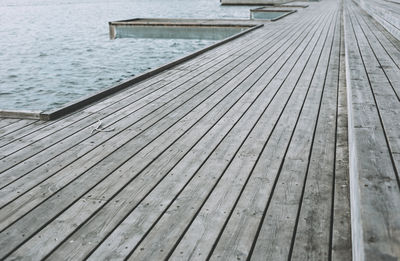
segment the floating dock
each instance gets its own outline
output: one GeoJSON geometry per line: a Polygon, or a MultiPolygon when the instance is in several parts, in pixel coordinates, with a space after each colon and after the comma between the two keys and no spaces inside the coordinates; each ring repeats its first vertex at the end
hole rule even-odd
{"type": "Polygon", "coordinates": [[[221,5],[270,5],[279,4],[283,4],[289,2],[286,0],[220,0],[221,5]]]}
{"type": "Polygon", "coordinates": [[[2,118],[0,124],[0,260],[13,260],[258,260],[399,260],[400,253],[400,42],[362,8],[350,0],[325,0],[320,2],[307,2],[308,7],[234,38],[224,43],[125,83],[120,89],[73,104],[53,115],[58,118],[51,121],[2,118]]]}
{"type": "Polygon", "coordinates": [[[262,8],[251,9],[250,12],[250,19],[255,20],[263,20],[276,21],[282,18],[295,12],[296,12],[296,10],[286,9],[282,9],[270,8],[260,7],[262,8]]]}
{"type": "Polygon", "coordinates": [[[253,21],[249,20],[207,19],[143,19],[140,18],[128,20],[109,22],[110,39],[123,38],[127,37],[134,38],[145,38],[149,39],[153,38],[176,39],[181,39],[222,40],[241,32],[248,30],[259,25],[253,21]]]}

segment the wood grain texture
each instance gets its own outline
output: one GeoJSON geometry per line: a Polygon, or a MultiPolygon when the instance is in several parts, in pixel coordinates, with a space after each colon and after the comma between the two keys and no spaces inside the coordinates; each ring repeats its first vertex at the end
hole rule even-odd
{"type": "MultiPolygon", "coordinates": [[[[164,229],[171,226],[166,225],[169,222],[173,222],[173,220],[180,220],[175,215],[176,211],[178,215],[183,212],[180,211],[189,211],[194,214],[196,213],[197,206],[201,206],[204,199],[208,199],[209,192],[207,192],[206,188],[202,189],[195,183],[186,189],[185,189],[177,200],[180,199],[178,204],[180,205],[179,210],[172,211],[177,201],[175,201],[171,206],[169,211],[173,212],[164,219],[160,220],[157,224],[157,228],[164,229]],[[192,194],[197,195],[192,199],[196,198],[196,205],[194,205],[194,209],[191,209],[192,206],[187,206],[186,208],[182,208],[181,198],[185,198],[192,194]],[[192,190],[190,189],[192,186],[192,190]]],[[[148,245],[147,241],[148,242],[152,242],[145,240],[150,236],[155,237],[165,233],[157,232],[156,227],[150,233],[132,254],[130,257],[131,260],[140,259],[144,259],[153,258],[157,259],[167,257],[171,247],[175,246],[171,243],[175,240],[167,240],[161,241],[165,243],[161,247],[167,251],[167,253],[161,253],[157,251],[153,251],[155,246],[153,245],[148,245]],[[141,248],[144,248],[145,250],[140,251],[141,248]]],[[[217,166],[224,163],[219,158],[217,153],[216,158],[212,157],[206,164],[202,170],[199,170],[203,173],[204,171],[209,172],[210,167],[206,167],[210,164],[217,166]]],[[[176,227],[172,233],[167,233],[173,236],[179,238],[179,234],[183,232],[181,227],[176,227]]],[[[242,135],[238,136],[233,133],[234,135],[229,137],[226,145],[230,146],[234,144],[233,140],[229,141],[229,139],[234,139],[235,142],[237,142],[237,137],[241,137],[242,140],[242,135]]],[[[203,255],[206,255],[209,250],[205,249],[205,253],[201,252],[202,249],[198,249],[198,251],[192,258],[198,257],[202,258],[203,255]]],[[[223,171],[222,174],[229,176],[225,170],[230,165],[233,159],[231,158],[228,163],[229,165],[221,165],[223,171]]],[[[232,150],[236,153],[232,156],[238,155],[239,151],[237,150],[243,147],[243,141],[238,149],[232,150]]],[[[262,126],[262,121],[257,123],[262,126]]],[[[204,212],[209,212],[206,207],[204,212]]],[[[258,106],[254,106],[253,108],[257,109],[258,106]]],[[[266,119],[271,118],[266,115],[266,119]]],[[[226,155],[226,153],[221,153],[221,155],[226,155]]],[[[199,178],[194,181],[199,182],[199,178]]],[[[206,174],[201,174],[201,178],[202,177],[206,174]]],[[[285,99],[283,99],[276,99],[281,101],[285,99]]],[[[258,128],[256,126],[253,130],[258,128]]],[[[206,182],[204,179],[202,183],[206,182]]],[[[170,212],[167,210],[166,214],[170,212]]],[[[230,180],[232,178],[226,178],[230,180]]],[[[215,185],[210,188],[212,189],[215,185]]],[[[186,216],[191,217],[188,215],[184,215],[186,216]]],[[[247,127],[251,127],[251,125],[247,127]]],[[[185,259],[185,257],[182,258],[185,259]]]]}
{"type": "MultiPolygon", "coordinates": [[[[247,84],[242,83],[243,87],[247,88],[252,87],[251,88],[245,95],[246,97],[250,97],[253,95],[258,95],[258,92],[252,89],[256,89],[256,86],[250,87],[252,86],[251,82],[255,80],[249,78],[246,80],[247,84]],[[246,87],[247,86],[249,87],[246,87]]],[[[279,57],[279,52],[282,53],[285,49],[283,45],[281,50],[277,53],[274,54],[274,56],[279,57]]],[[[271,66],[271,62],[267,62],[264,66],[271,66]]],[[[244,113],[234,113],[237,114],[236,118],[244,113]]],[[[260,68],[257,70],[261,72],[263,71],[262,68],[260,68]]],[[[150,213],[153,214],[153,215],[158,212],[155,211],[150,213]]],[[[150,218],[146,218],[146,220],[151,220],[150,218]]],[[[263,86],[258,86],[257,88],[260,88],[263,86]]],[[[123,252],[124,250],[122,249],[119,251],[123,252]]],[[[250,103],[248,102],[244,103],[246,104],[250,103]]],[[[146,209],[150,209],[148,206],[146,209]]],[[[114,253],[116,252],[120,252],[118,251],[114,251],[114,253]]],[[[61,254],[62,256],[62,252],[60,250],[61,254]]],[[[159,197],[162,198],[166,198],[164,197],[159,197]]],[[[173,193],[171,196],[174,195],[173,193]]],[[[257,77],[254,78],[257,79],[257,77]]],[[[162,186],[160,185],[159,185],[160,187],[162,186]]],[[[274,50],[269,50],[272,51],[274,50]]],[[[272,57],[271,58],[273,61],[272,57]]],[[[256,76],[255,74],[254,76],[256,76]]],[[[245,98],[247,99],[249,98],[245,98]]],[[[241,104],[240,102],[239,104],[241,104]]],[[[168,195],[168,192],[167,193],[168,195]]],[[[156,205],[157,207],[157,204],[156,205]]],[[[104,255],[104,252],[103,253],[104,255]]]]}
{"type": "Polygon", "coordinates": [[[21,120],[19,119],[4,118],[0,118],[0,129],[10,125],[19,121],[21,120]]]}
{"type": "MultiPolygon", "coordinates": [[[[27,202],[25,200],[31,201],[31,206],[35,206],[35,202],[32,202],[32,198],[31,195],[40,195],[44,192],[43,198],[47,198],[50,196],[46,192],[47,186],[53,184],[58,179],[62,179],[62,183],[58,183],[60,187],[63,183],[70,182],[73,177],[75,176],[71,174],[70,170],[81,164],[81,162],[88,162],[87,160],[92,159],[89,162],[91,162],[95,164],[103,158],[110,154],[114,150],[119,146],[121,146],[147,129],[155,124],[166,115],[171,112],[176,115],[176,114],[180,115],[186,113],[186,108],[193,108],[193,106],[198,106],[199,102],[201,103],[200,95],[196,96],[197,100],[190,97],[190,102],[185,102],[183,109],[180,103],[175,103],[170,105],[168,109],[164,108],[160,108],[155,111],[162,114],[158,117],[153,116],[155,115],[150,115],[150,121],[146,118],[138,123],[144,122],[146,124],[143,126],[131,126],[125,131],[129,131],[129,135],[125,135],[122,139],[120,136],[113,136],[114,133],[100,133],[103,135],[112,135],[113,139],[104,144],[97,150],[92,151],[86,155],[77,162],[75,161],[73,165],[69,165],[66,169],[61,168],[61,172],[56,175],[57,176],[52,176],[50,180],[45,180],[48,185],[42,184],[40,188],[43,192],[41,193],[37,191],[31,192],[30,191],[28,195],[24,195],[15,202],[12,202],[11,206],[7,206],[8,209],[16,209],[16,204],[23,205],[27,207],[23,202],[27,202]],[[70,173],[68,179],[65,179],[65,175],[62,173],[70,173]],[[107,149],[105,150],[107,143],[113,150],[107,149]],[[177,105],[180,110],[175,110],[177,105]],[[116,144],[122,144],[117,146],[116,144]],[[92,158],[94,155],[95,159],[92,158]]],[[[206,92],[202,94],[205,98],[211,92],[212,94],[219,90],[217,87],[216,91],[209,87],[210,83],[208,82],[203,82],[196,88],[204,88],[208,86],[208,94],[206,92]]],[[[224,77],[218,79],[218,85],[223,86],[226,81],[226,79],[230,79],[231,76],[236,75],[235,70],[228,75],[224,75],[224,77]]],[[[236,66],[239,71],[244,69],[251,60],[250,58],[248,62],[241,62],[237,65],[233,64],[231,68],[236,66]]],[[[249,76],[246,73],[241,73],[239,79],[249,76]]],[[[120,124],[133,124],[129,121],[121,121],[120,124]]],[[[78,170],[76,170],[72,173],[77,173],[77,175],[80,175],[78,170]]],[[[167,122],[169,121],[163,118],[163,123],[167,122]]],[[[254,59],[258,57],[255,52],[254,59]]],[[[86,164],[87,165],[86,169],[92,165],[86,164]]],[[[7,193],[4,193],[4,197],[8,195],[7,193]]],[[[10,210],[8,214],[12,214],[10,210]]],[[[251,71],[251,68],[246,69],[251,71]]],[[[193,95],[189,93],[188,96],[193,95]]],[[[162,123],[158,123],[159,126],[162,123]]],[[[212,84],[215,80],[211,82],[212,84]]],[[[200,92],[197,90],[198,94],[200,92]]],[[[238,81],[238,79],[234,80],[238,81]]]]}
{"type": "Polygon", "coordinates": [[[297,225],[294,237],[294,243],[291,258],[295,260],[329,259],[331,255],[330,251],[331,231],[325,229],[331,225],[333,213],[332,212],[332,202],[335,174],[335,163],[336,155],[335,150],[336,144],[335,144],[337,128],[337,102],[340,56],[340,18],[339,13],[336,17],[333,39],[327,42],[331,43],[329,57],[320,57],[323,64],[327,60],[323,91],[316,128],[315,130],[312,151],[310,156],[306,179],[303,191],[301,207],[297,221],[297,225]]]}
{"type": "MultiPolygon", "coordinates": [[[[80,157],[96,151],[103,150],[99,145],[110,144],[110,140],[118,138],[118,134],[122,133],[130,128],[141,129],[145,129],[151,122],[155,122],[169,113],[179,107],[180,103],[176,102],[177,99],[185,99],[192,96],[202,88],[206,88],[210,89],[209,85],[219,79],[221,83],[221,77],[228,78],[225,74],[229,72],[232,76],[235,72],[230,72],[231,68],[239,67],[238,70],[243,67],[249,62],[242,62],[248,56],[242,57],[238,56],[236,60],[230,64],[233,67],[225,68],[223,71],[216,75],[214,81],[205,81],[199,84],[195,81],[194,86],[189,84],[178,92],[175,90],[160,97],[155,101],[147,100],[140,102],[139,106],[135,104],[128,106],[121,111],[119,111],[123,118],[108,117],[103,120],[109,128],[115,128],[115,131],[108,133],[102,133],[102,132],[91,134],[89,129],[84,129],[79,133],[71,135],[64,141],[51,148],[41,152],[20,164],[4,172],[0,179],[2,183],[9,184],[23,176],[18,182],[1,191],[5,197],[11,196],[10,190],[15,192],[17,187],[19,193],[23,193],[23,189],[18,185],[21,184],[25,187],[34,182],[37,184],[44,179],[48,175],[43,175],[39,176],[34,174],[49,168],[48,164],[40,167],[40,162],[45,162],[46,158],[43,155],[51,156],[56,158],[50,162],[55,165],[57,169],[61,169],[80,157]],[[64,158],[69,154],[68,161],[63,161],[63,164],[57,164],[57,158],[64,158]],[[29,170],[30,168],[33,172],[28,171],[28,175],[24,175],[23,170],[29,170]],[[77,145],[68,150],[71,144],[77,142],[77,145]],[[143,108],[143,104],[148,105],[143,108]],[[130,120],[134,119],[133,124],[130,120]],[[115,122],[115,124],[110,123],[115,122]]],[[[48,172],[49,175],[57,171],[53,169],[52,172],[48,172]]],[[[254,49],[255,53],[259,49],[254,49]]],[[[163,88],[168,90],[168,87],[163,88]]],[[[95,121],[94,125],[98,124],[95,121]]]]}
{"type": "MultiPolygon", "coordinates": [[[[173,136],[179,136],[185,129],[180,126],[190,126],[191,122],[195,123],[198,119],[202,117],[205,108],[209,108],[213,100],[217,101],[226,94],[222,93],[229,93],[231,89],[227,88],[220,89],[220,93],[216,93],[219,89],[213,90],[215,89],[208,88],[206,92],[202,92],[196,99],[191,99],[191,103],[184,103],[179,110],[175,110],[160,122],[155,125],[152,122],[148,123],[152,128],[148,130],[149,134],[143,134],[142,136],[147,137],[147,141],[143,138],[138,138],[130,141],[122,147],[114,146],[117,144],[113,143],[113,146],[117,148],[118,152],[100,163],[96,160],[92,160],[93,163],[97,163],[93,168],[86,169],[83,169],[85,175],[80,177],[71,184],[70,185],[68,180],[75,176],[69,173],[69,177],[66,179],[65,175],[61,175],[62,179],[61,182],[65,184],[69,185],[64,193],[71,195],[76,188],[76,184],[78,187],[87,186],[89,188],[106,177],[110,173],[106,172],[95,178],[89,173],[95,173],[104,168],[115,173],[116,178],[118,174],[112,170],[122,164],[133,156],[126,154],[124,148],[135,146],[137,151],[141,151],[141,150],[145,144],[158,135],[152,135],[151,132],[157,132],[167,139],[172,141],[174,140],[173,136]],[[178,124],[172,129],[170,129],[174,122],[170,120],[174,118],[181,119],[177,122],[178,124]],[[214,98],[208,102],[201,102],[212,96],[214,98]],[[166,128],[160,128],[163,124],[166,128]],[[121,155],[116,157],[117,154],[121,155]],[[187,116],[190,112],[191,114],[187,116]]],[[[246,64],[250,63],[251,59],[245,62],[239,64],[237,69],[246,68],[243,72],[239,74],[235,71],[230,72],[230,74],[225,74],[211,81],[211,83],[220,82],[221,87],[225,84],[227,79],[231,79],[231,81],[240,83],[249,76],[248,72],[250,72],[259,66],[263,59],[260,56],[254,55],[254,60],[259,61],[254,63],[249,68],[246,64]]],[[[17,214],[7,211],[7,215],[1,225],[4,227],[13,222],[18,218],[18,212],[17,214]]],[[[59,195],[51,198],[57,201],[62,200],[72,202],[79,197],[79,194],[72,197],[64,197],[59,195]]],[[[137,159],[148,158],[149,161],[153,159],[150,157],[146,157],[147,151],[153,150],[149,145],[141,154],[136,156],[137,159]]],[[[49,204],[54,204],[52,199],[50,200],[39,206],[41,207],[35,209],[32,215],[41,209],[46,209],[49,204]]],[[[58,207],[51,209],[55,214],[62,209],[64,204],[56,204],[58,207]]],[[[157,146],[159,151],[169,143],[161,142],[154,145],[157,146]],[[164,144],[161,148],[158,144],[164,144]]],[[[28,197],[31,208],[37,204],[31,197],[28,197]]],[[[25,222],[30,219],[28,215],[18,222],[25,222]]],[[[205,81],[200,84],[200,87],[205,85],[209,86],[210,82],[205,81]]],[[[28,229],[34,232],[36,228],[31,224],[28,229]]],[[[73,171],[80,176],[81,170],[78,168],[73,171]]],[[[15,209],[14,204],[9,204],[7,208],[15,209]]],[[[235,68],[234,64],[229,67],[224,69],[229,72],[231,67],[235,68]]],[[[36,193],[33,195],[39,195],[43,198],[49,196],[36,193]]],[[[45,219],[51,219],[50,215],[41,217],[45,219]]],[[[17,244],[17,239],[12,242],[7,242],[13,244],[17,244]]],[[[237,85],[225,85],[234,88],[237,85]]],[[[140,163],[145,165],[147,161],[141,161],[140,163]]],[[[247,58],[253,55],[251,53],[244,57],[248,57],[247,58]]],[[[54,183],[49,183],[50,186],[54,187],[54,183]]],[[[60,187],[60,182],[57,182],[57,187],[60,187]]],[[[122,146],[121,141],[119,137],[118,141],[122,146]]],[[[111,153],[106,150],[102,153],[111,153]]],[[[131,163],[130,166],[135,166],[135,163],[131,163]]],[[[21,213],[21,208],[18,208],[19,213],[21,213]]],[[[15,231],[11,228],[7,230],[15,231]]],[[[131,134],[134,138],[134,132],[131,134]]],[[[30,206],[24,205],[25,208],[30,206]]],[[[160,111],[165,112],[161,108],[160,111]]],[[[41,189],[45,188],[43,185],[41,189]]],[[[176,103],[178,106],[180,103],[176,103]]],[[[268,58],[268,53],[266,55],[268,58]]]]}
{"type": "Polygon", "coordinates": [[[400,153],[398,149],[398,110],[399,44],[381,26],[348,0],[327,0],[319,2],[310,2],[308,7],[185,62],[71,114],[51,122],[0,121],[0,259],[9,260],[272,260],[352,260],[350,205],[349,163],[349,139],[356,144],[362,198],[360,212],[368,242],[376,257],[393,255],[397,242],[388,240],[396,239],[396,209],[399,204],[396,171],[400,153]],[[91,131],[100,119],[107,132],[91,131]],[[353,95],[347,105],[348,92],[353,95]]]}
{"type": "Polygon", "coordinates": [[[352,111],[351,134],[350,139],[355,147],[355,157],[350,156],[357,168],[352,170],[351,176],[359,186],[359,202],[354,202],[359,219],[353,225],[354,233],[358,234],[355,239],[358,244],[356,254],[360,256],[365,255],[366,260],[391,259],[395,260],[400,254],[400,236],[399,232],[400,226],[400,200],[400,194],[397,170],[395,164],[390,140],[387,134],[391,131],[390,126],[397,123],[395,111],[399,103],[382,69],[376,66],[378,63],[356,18],[358,9],[350,2],[346,2],[345,9],[345,28],[346,50],[348,62],[348,81],[351,87],[351,102],[349,106],[352,111]],[[388,98],[387,103],[380,99],[379,95],[392,93],[393,97],[383,96],[388,98]],[[386,105],[394,105],[387,109],[386,105]]]}
{"type": "MultiPolygon", "coordinates": [[[[336,13],[330,16],[329,25],[320,40],[320,45],[318,54],[312,57],[312,62],[314,63],[311,82],[308,84],[310,89],[306,100],[302,107],[301,113],[296,123],[294,131],[291,137],[290,144],[286,152],[270,195],[259,227],[259,231],[256,236],[251,259],[256,260],[262,260],[266,257],[273,260],[278,259],[290,259],[292,252],[295,259],[306,259],[311,257],[303,256],[297,256],[297,251],[306,250],[308,254],[313,254],[311,248],[304,249],[304,246],[298,246],[294,245],[292,251],[293,239],[294,235],[306,238],[308,235],[316,237],[319,233],[303,231],[296,235],[296,224],[300,209],[303,197],[303,188],[308,180],[308,170],[310,169],[312,150],[315,140],[316,125],[319,119],[321,103],[324,96],[325,86],[324,78],[325,79],[328,65],[337,14],[337,10],[331,10],[336,13]]],[[[325,220],[314,215],[315,221],[307,219],[308,222],[317,223],[325,220]]],[[[329,177],[329,173],[325,169],[325,172],[329,177]]],[[[328,164],[322,166],[328,168],[328,164]]],[[[321,247],[318,250],[323,251],[321,247]]]]}
{"type": "MultiPolygon", "coordinates": [[[[203,131],[205,131],[209,124],[210,124],[214,121],[211,119],[218,119],[219,115],[220,114],[225,112],[222,106],[227,106],[228,102],[235,102],[235,99],[225,99],[228,101],[222,104],[213,110],[214,111],[199,123],[196,124],[201,126],[193,129],[195,129],[189,136],[191,140],[185,143],[187,146],[190,142],[197,141],[196,137],[203,135],[203,131]]],[[[104,182],[104,186],[101,184],[100,188],[95,188],[93,192],[89,192],[91,197],[98,198],[105,198],[97,193],[105,193],[104,190],[107,190],[107,194],[112,195],[113,191],[118,191],[118,186],[124,185],[131,178],[128,176],[126,176],[126,179],[118,176],[119,175],[115,175],[115,179],[118,177],[118,182],[116,185],[117,188],[113,188],[110,184],[110,180],[104,182]]],[[[237,82],[241,82],[240,78],[248,74],[246,73],[242,73],[238,75],[239,79],[235,79],[235,81],[231,81],[232,87],[233,88],[236,86],[237,82]]],[[[257,62],[246,68],[249,70],[253,70],[258,66],[257,62]]],[[[243,93],[249,88],[245,86],[241,88],[243,93]]],[[[206,108],[210,104],[202,104],[202,109],[206,108]]],[[[229,92],[230,88],[225,87],[223,91],[225,92],[229,92]]],[[[129,164],[132,166],[138,167],[138,165],[133,162],[129,164]]],[[[186,151],[182,150],[177,151],[182,155],[186,151]]],[[[235,97],[234,93],[235,94],[239,94],[236,90],[231,96],[235,97]]],[[[173,153],[170,149],[169,154],[173,156],[173,153]]],[[[215,95],[217,100],[221,95],[215,95]]],[[[148,189],[150,189],[152,185],[149,183],[148,189]]],[[[65,255],[65,252],[61,251],[61,255],[65,255]]],[[[267,57],[270,55],[268,53],[264,55],[267,57]]],[[[126,202],[121,200],[117,200],[120,202],[126,202]]],[[[236,114],[241,116],[241,113],[236,114]]],[[[179,156],[174,157],[179,159],[179,156]]],[[[139,160],[142,157],[138,157],[139,160]]],[[[271,52],[273,50],[269,49],[271,52]]],[[[65,216],[70,216],[69,214],[65,216]]],[[[200,109],[196,111],[200,111],[200,109]]],[[[174,142],[177,143],[177,141],[174,142]]],[[[173,162],[170,163],[173,164],[173,162]]],[[[141,190],[144,191],[144,189],[141,190]]]]}
{"type": "MultiPolygon", "coordinates": [[[[262,154],[245,189],[242,194],[220,238],[211,259],[245,259],[248,254],[255,235],[260,218],[262,217],[266,202],[265,199],[267,194],[273,183],[275,173],[279,170],[279,166],[287,146],[301,106],[309,84],[311,75],[315,68],[309,63],[301,78],[299,74],[302,70],[298,70],[294,69],[287,84],[293,88],[292,83],[296,86],[296,93],[288,108],[284,113],[262,154]]],[[[304,66],[307,61],[306,57],[302,58],[297,65],[299,69],[304,66]]],[[[317,34],[313,44],[308,45],[310,49],[307,53],[311,52],[318,38],[317,34]]]]}
{"type": "Polygon", "coordinates": [[[11,134],[17,131],[29,126],[38,121],[34,120],[16,119],[11,119],[1,118],[0,121],[0,137],[2,140],[6,139],[6,136],[11,134]]]}
{"type": "Polygon", "coordinates": [[[331,248],[332,250],[331,258],[338,261],[345,260],[352,260],[352,249],[351,226],[349,221],[351,216],[350,209],[350,196],[349,165],[348,131],[348,112],[346,79],[345,56],[344,31],[343,9],[342,12],[340,32],[341,33],[339,74],[338,83],[337,127],[336,140],[336,148],[334,186],[332,222],[331,248]]]}

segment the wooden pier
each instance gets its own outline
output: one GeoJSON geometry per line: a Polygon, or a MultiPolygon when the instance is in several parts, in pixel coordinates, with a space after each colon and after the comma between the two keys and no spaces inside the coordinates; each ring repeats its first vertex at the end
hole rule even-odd
{"type": "Polygon", "coordinates": [[[53,121],[0,118],[0,259],[13,260],[249,260],[400,260],[400,41],[351,0],[324,0],[307,3],[308,7],[254,30],[189,60],[159,72],[116,93],[53,121]]]}

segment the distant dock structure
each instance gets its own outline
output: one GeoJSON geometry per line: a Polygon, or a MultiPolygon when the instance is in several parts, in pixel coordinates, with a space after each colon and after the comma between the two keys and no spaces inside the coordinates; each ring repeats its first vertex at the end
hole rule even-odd
{"type": "Polygon", "coordinates": [[[313,260],[354,261],[400,260],[400,38],[398,34],[400,6],[397,0],[323,0],[319,2],[295,2],[265,6],[261,10],[296,10],[278,20],[264,19],[233,21],[137,19],[110,23],[110,37],[118,38],[118,27],[143,26],[142,34],[151,34],[149,28],[163,24],[168,30],[156,29],[151,37],[167,37],[174,29],[181,30],[179,37],[194,37],[201,34],[184,26],[206,28],[243,25],[236,32],[213,45],[100,92],[50,112],[0,112],[0,260],[313,260]]]}
{"type": "Polygon", "coordinates": [[[268,5],[281,4],[288,3],[288,1],[286,0],[220,0],[221,5],[268,5]]]}
{"type": "Polygon", "coordinates": [[[191,39],[222,40],[244,31],[258,26],[262,26],[262,24],[250,20],[216,19],[148,19],[139,18],[130,20],[114,21],[109,23],[110,39],[122,38],[126,37],[131,38],[145,38],[150,39],[154,38],[171,39],[191,39]]]}

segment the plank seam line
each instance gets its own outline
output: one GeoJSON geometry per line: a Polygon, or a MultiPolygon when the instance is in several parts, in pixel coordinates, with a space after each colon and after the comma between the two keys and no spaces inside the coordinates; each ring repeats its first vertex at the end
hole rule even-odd
{"type": "Polygon", "coordinates": [[[347,2],[344,12],[343,21],[344,19],[344,32],[345,36],[344,40],[345,50],[345,63],[346,75],[347,97],[348,125],[348,135],[349,157],[349,169],[350,191],[353,193],[350,193],[351,222],[352,240],[352,259],[355,261],[361,261],[365,260],[363,237],[362,224],[361,226],[362,221],[360,218],[360,195],[358,177],[359,175],[357,161],[358,157],[357,154],[355,132],[353,122],[354,115],[352,109],[352,92],[351,77],[349,57],[349,52],[347,43],[349,33],[346,24],[348,24],[347,17],[349,14],[347,2]]]}
{"type": "Polygon", "coordinates": [[[343,49],[343,43],[344,39],[343,34],[344,34],[343,29],[343,0],[340,0],[340,12],[339,17],[340,21],[339,28],[340,32],[339,33],[339,50],[338,54],[339,60],[338,66],[339,64],[337,79],[336,108],[335,131],[335,136],[334,145],[335,143],[334,152],[333,168],[332,185],[331,211],[330,229],[329,246],[328,260],[330,261],[332,260],[333,244],[333,237],[334,237],[333,233],[335,212],[335,194],[336,192],[335,187],[336,183],[337,159],[338,141],[339,117],[340,117],[339,112],[339,106],[341,75],[342,71],[343,59],[342,55],[343,49]]]}

